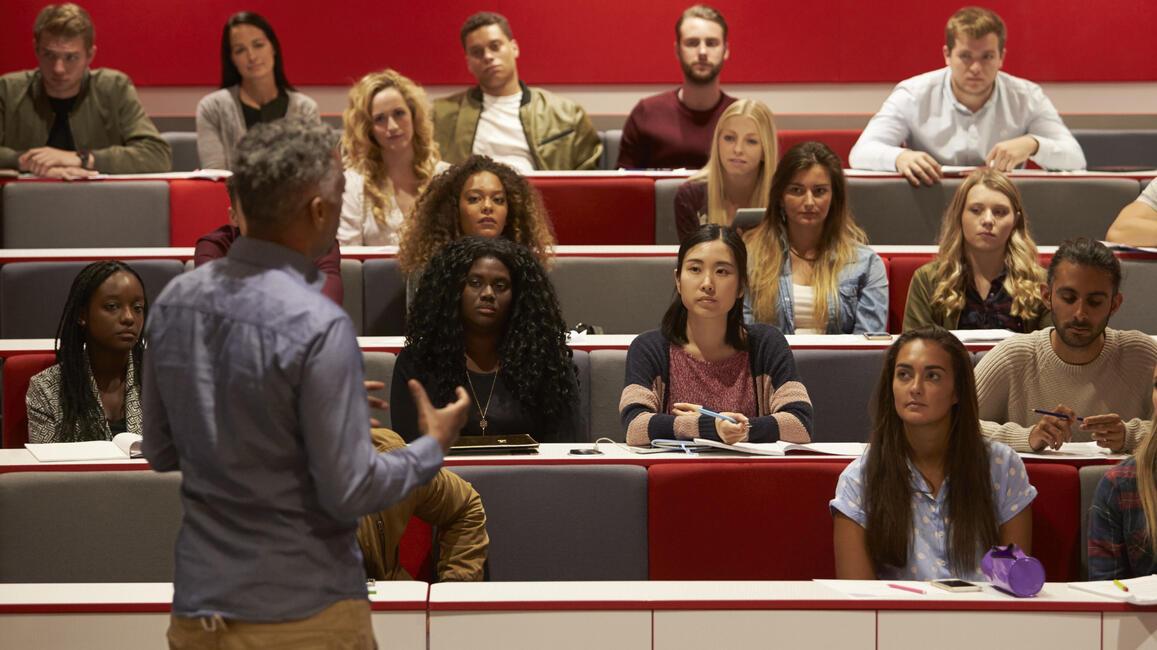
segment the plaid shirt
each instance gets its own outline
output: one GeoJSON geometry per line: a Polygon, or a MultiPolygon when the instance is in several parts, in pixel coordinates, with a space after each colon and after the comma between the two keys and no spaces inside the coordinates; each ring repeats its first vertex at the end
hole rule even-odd
{"type": "Polygon", "coordinates": [[[1007,272],[1006,270],[991,282],[988,295],[982,299],[972,282],[967,283],[965,302],[960,315],[958,329],[1008,329],[1014,332],[1026,333],[1033,330],[1032,323],[1027,325],[1022,319],[1011,314],[1012,299],[1003,285],[1007,272]]]}
{"type": "Polygon", "coordinates": [[[1143,576],[1157,572],[1152,548],[1147,539],[1145,518],[1138,492],[1135,460],[1130,458],[1108,471],[1098,483],[1089,516],[1088,547],[1089,580],[1102,580],[1143,576]]]}

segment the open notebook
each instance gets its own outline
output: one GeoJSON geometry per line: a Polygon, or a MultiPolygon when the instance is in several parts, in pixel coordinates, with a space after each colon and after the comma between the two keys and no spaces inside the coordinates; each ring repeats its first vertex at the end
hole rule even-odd
{"type": "Polygon", "coordinates": [[[25,443],[26,449],[40,462],[92,461],[107,460],[123,460],[143,457],[140,448],[142,437],[138,434],[125,432],[115,435],[112,441],[93,441],[58,443],[25,443]]]}
{"type": "Polygon", "coordinates": [[[1157,574],[1135,578],[1120,580],[1123,585],[1128,588],[1128,591],[1123,590],[1111,580],[1084,582],[1069,582],[1068,586],[1075,589],[1139,605],[1152,605],[1157,604],[1157,574]]]}

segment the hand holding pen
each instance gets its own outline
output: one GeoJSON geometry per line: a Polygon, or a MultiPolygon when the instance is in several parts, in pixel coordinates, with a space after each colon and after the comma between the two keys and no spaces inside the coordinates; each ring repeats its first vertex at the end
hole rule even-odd
{"type": "Polygon", "coordinates": [[[1064,443],[1070,441],[1072,436],[1071,425],[1078,421],[1076,413],[1070,408],[1061,403],[1051,411],[1046,411],[1039,409],[1034,409],[1035,413],[1042,414],[1041,418],[1029,433],[1029,445],[1033,452],[1040,452],[1046,447],[1056,450],[1064,443]]]}
{"type": "MultiPolygon", "coordinates": [[[[1123,420],[1118,414],[1113,413],[1082,417],[1077,417],[1072,410],[1062,404],[1054,412],[1035,408],[1032,412],[1046,416],[1041,419],[1042,423],[1048,420],[1056,423],[1065,430],[1069,437],[1062,441],[1067,442],[1071,437],[1071,423],[1080,423],[1080,429],[1089,433],[1092,440],[1096,442],[1099,446],[1108,448],[1112,453],[1117,453],[1123,450],[1126,436],[1126,428],[1123,420]]],[[[1033,438],[1040,424],[1039,422],[1030,434],[1029,445],[1036,451],[1043,449],[1045,444],[1038,449],[1033,438]]],[[[1059,444],[1054,446],[1046,442],[1055,449],[1059,448],[1059,444]]]]}

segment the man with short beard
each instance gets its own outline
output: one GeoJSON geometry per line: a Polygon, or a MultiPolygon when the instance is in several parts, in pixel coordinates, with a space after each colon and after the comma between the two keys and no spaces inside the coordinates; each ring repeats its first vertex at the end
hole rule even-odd
{"type": "Polygon", "coordinates": [[[1108,321],[1124,300],[1119,290],[1121,272],[1118,260],[1103,244],[1084,237],[1063,242],[1054,255],[1048,269],[1047,284],[1041,286],[1043,302],[1051,308],[1055,327],[1009,337],[986,354],[975,369],[983,435],[1024,452],[1057,449],[1063,442],[1092,440],[1116,453],[1136,449],[1149,430],[1148,421],[1152,415],[1151,382],[1157,358],[1157,343],[1140,331],[1107,329],[1108,321]],[[1053,414],[1035,413],[1036,408],[1053,414]]]}
{"type": "Polygon", "coordinates": [[[679,88],[643,99],[632,110],[623,129],[617,167],[629,169],[662,168],[701,168],[708,162],[715,127],[719,117],[735,99],[722,92],[718,76],[729,53],[726,22],[718,11],[705,5],[695,5],[683,12],[676,24],[675,50],[684,74],[684,82],[679,88]]]}

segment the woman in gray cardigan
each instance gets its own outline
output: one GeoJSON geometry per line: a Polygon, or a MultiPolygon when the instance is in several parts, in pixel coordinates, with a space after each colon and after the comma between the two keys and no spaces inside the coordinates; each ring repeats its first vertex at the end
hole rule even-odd
{"type": "Polygon", "coordinates": [[[280,45],[271,25],[261,15],[243,11],[232,15],[225,24],[221,42],[222,88],[202,98],[198,104],[196,115],[197,141],[200,165],[204,169],[228,169],[234,147],[250,126],[285,117],[321,122],[316,102],[303,94],[296,92],[285,76],[280,45]]]}

